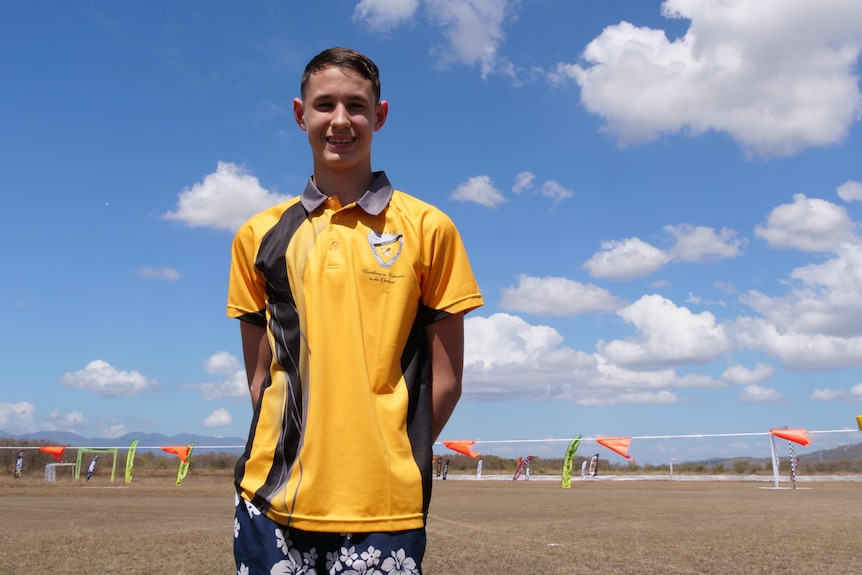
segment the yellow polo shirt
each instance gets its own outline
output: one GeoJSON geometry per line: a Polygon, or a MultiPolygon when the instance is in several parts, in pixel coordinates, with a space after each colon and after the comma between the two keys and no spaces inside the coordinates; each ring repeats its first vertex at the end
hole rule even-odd
{"type": "Polygon", "coordinates": [[[273,520],[303,530],[326,532],[393,531],[423,527],[430,499],[432,454],[429,357],[425,326],[448,315],[470,311],[483,303],[459,234],[450,219],[435,207],[392,188],[384,172],[378,172],[371,188],[357,203],[341,207],[336,198],[327,198],[309,181],[303,194],[252,217],[235,235],[227,305],[227,315],[266,327],[274,360],[254,412],[246,450],[236,466],[235,480],[240,493],[273,520]]]}

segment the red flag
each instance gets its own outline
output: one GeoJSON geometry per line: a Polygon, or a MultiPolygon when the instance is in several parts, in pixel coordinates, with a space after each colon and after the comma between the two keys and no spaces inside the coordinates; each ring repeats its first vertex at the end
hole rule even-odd
{"type": "Polygon", "coordinates": [[[183,463],[188,463],[188,458],[190,450],[190,446],[164,446],[160,448],[166,452],[175,454],[181,459],[183,463]]]}
{"type": "Polygon", "coordinates": [[[448,448],[452,450],[475,458],[480,455],[480,453],[472,451],[471,447],[476,443],[472,440],[458,440],[456,441],[443,441],[442,443],[448,448]]]}
{"type": "Polygon", "coordinates": [[[777,437],[806,446],[810,445],[811,441],[807,430],[802,428],[792,429],[788,429],[770,429],[770,433],[777,437]]]}
{"type": "Polygon", "coordinates": [[[57,461],[62,463],[62,455],[67,447],[64,446],[43,446],[39,447],[40,451],[51,454],[57,461]]]}
{"type": "Polygon", "coordinates": [[[620,437],[616,438],[597,438],[596,441],[600,444],[619,454],[629,461],[636,462],[627,452],[631,441],[631,437],[620,437]]]}

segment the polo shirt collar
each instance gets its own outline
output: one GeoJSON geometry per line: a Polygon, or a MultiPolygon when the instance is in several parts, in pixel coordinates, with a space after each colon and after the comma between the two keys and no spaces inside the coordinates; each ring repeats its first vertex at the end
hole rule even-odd
{"type": "MultiPolygon", "coordinates": [[[[371,215],[379,215],[389,203],[394,191],[384,171],[374,172],[375,177],[370,187],[357,202],[358,206],[371,215]]],[[[301,202],[307,212],[311,213],[321,206],[327,198],[314,184],[310,177],[301,196],[301,202]]]]}

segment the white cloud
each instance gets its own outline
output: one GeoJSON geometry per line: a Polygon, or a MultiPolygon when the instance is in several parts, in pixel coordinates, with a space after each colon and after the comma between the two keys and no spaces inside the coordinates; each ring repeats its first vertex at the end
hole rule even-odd
{"type": "Polygon", "coordinates": [[[588,270],[591,276],[619,280],[628,280],[646,276],[659,269],[671,260],[671,256],[664,251],[635,237],[621,240],[602,241],[601,250],[589,258],[584,264],[584,268],[588,270]]]}
{"type": "Polygon", "coordinates": [[[228,352],[221,351],[216,353],[205,361],[204,368],[205,373],[220,376],[220,381],[213,383],[205,383],[191,385],[201,392],[205,400],[215,400],[223,398],[249,398],[249,393],[247,376],[243,366],[237,358],[228,352]]]}
{"type": "Polygon", "coordinates": [[[773,388],[767,388],[752,384],[745,387],[738,396],[739,401],[745,403],[769,403],[773,404],[782,403],[786,400],[781,393],[773,388]]]}
{"type": "Polygon", "coordinates": [[[436,52],[444,66],[452,61],[468,65],[479,65],[483,79],[494,73],[513,75],[511,64],[498,54],[505,39],[503,25],[507,17],[507,0],[426,0],[425,4],[432,21],[441,27],[448,44],[439,48],[436,52]]]}
{"type": "Polygon", "coordinates": [[[768,351],[778,357],[788,360],[799,369],[810,369],[803,366],[809,361],[815,360],[815,365],[825,365],[821,362],[837,361],[836,366],[862,364],[862,352],[857,347],[862,336],[862,245],[852,245],[839,250],[837,254],[822,263],[809,265],[794,269],[790,275],[790,293],[779,296],[769,296],[759,291],[750,291],[739,298],[740,302],[748,306],[761,317],[741,317],[737,319],[741,342],[748,346],[768,351]],[[819,361],[815,359],[817,354],[823,354],[819,361]]]}
{"type": "Polygon", "coordinates": [[[155,387],[157,382],[148,378],[136,371],[122,371],[118,370],[103,360],[95,360],[88,363],[83,369],[73,372],[68,372],[62,375],[58,380],[60,384],[92,392],[105,397],[127,397],[139,395],[155,387]]]}
{"type": "Polygon", "coordinates": [[[758,225],[755,229],[756,235],[764,239],[771,247],[796,249],[813,252],[831,252],[855,240],[853,224],[844,208],[822,199],[808,198],[802,194],[794,194],[794,203],[780,205],[771,211],[764,225],[758,225]]]}
{"type": "Polygon", "coordinates": [[[180,221],[191,227],[209,227],[221,230],[235,231],[251,216],[276,204],[287,200],[291,196],[284,196],[269,192],[261,186],[257,178],[249,174],[244,167],[226,162],[218,162],[216,172],[207,175],[202,181],[182,190],[179,196],[176,209],[163,215],[164,219],[180,221]]]}
{"type": "MultiPolygon", "coordinates": [[[[743,317],[734,321],[734,338],[744,347],[760,350],[770,356],[779,359],[787,368],[797,371],[827,370],[862,365],[862,336],[842,337],[826,335],[819,333],[806,334],[782,326],[778,326],[762,318],[743,317]]],[[[790,319],[779,319],[781,324],[786,324],[790,319]]]]}
{"type": "Polygon", "coordinates": [[[8,403],[0,402],[0,429],[9,433],[27,433],[32,431],[36,431],[36,423],[35,406],[28,402],[8,403]]]}
{"type": "Polygon", "coordinates": [[[537,193],[543,196],[551,198],[555,206],[565,199],[570,198],[574,196],[574,192],[564,187],[554,180],[548,180],[541,185],[537,193]]]}
{"type": "Polygon", "coordinates": [[[740,256],[747,240],[738,236],[738,232],[723,227],[717,234],[713,228],[688,224],[679,225],[668,225],[663,228],[673,239],[673,243],[669,249],[663,250],[636,237],[602,242],[600,251],[591,256],[584,264],[584,268],[588,270],[593,277],[605,277],[617,280],[628,280],[643,277],[655,272],[670,262],[686,263],[699,262],[707,262],[740,256]]]}
{"type": "Polygon", "coordinates": [[[612,363],[635,368],[651,368],[690,363],[705,363],[728,351],[729,343],[724,328],[716,322],[715,316],[709,312],[694,314],[686,307],[677,307],[673,302],[657,295],[647,295],[619,311],[618,315],[638,329],[637,337],[627,340],[615,340],[608,343],[601,341],[597,344],[598,351],[612,363]]]}
{"type": "Polygon", "coordinates": [[[356,6],[353,17],[354,21],[360,21],[377,30],[385,30],[410,20],[419,6],[419,0],[361,0],[356,6]]]}
{"type": "Polygon", "coordinates": [[[117,438],[122,436],[127,433],[127,429],[124,425],[120,424],[115,424],[101,429],[98,436],[105,438],[117,438]]]}
{"type": "Polygon", "coordinates": [[[465,322],[465,351],[464,392],[467,397],[480,398],[546,400],[569,400],[584,406],[610,405],[620,403],[674,403],[680,400],[669,388],[701,388],[722,386],[721,382],[707,376],[692,374],[680,377],[671,369],[632,369],[611,363],[605,356],[580,351],[564,346],[562,336],[550,326],[533,326],[516,316],[499,313],[488,317],[469,317],[465,322]]]}
{"type": "Polygon", "coordinates": [[[513,193],[518,194],[533,187],[533,183],[536,175],[528,171],[523,171],[516,174],[515,183],[512,189],[513,193]]]}
{"type": "Polygon", "coordinates": [[[609,312],[616,311],[622,303],[608,291],[592,284],[585,284],[560,277],[549,277],[541,278],[521,275],[517,286],[503,288],[500,307],[506,310],[543,315],[562,316],[593,312],[609,312]]]}
{"type": "Polygon", "coordinates": [[[742,248],[747,241],[743,238],[739,238],[737,232],[723,227],[718,234],[713,228],[702,226],[695,226],[688,224],[674,226],[670,225],[664,227],[664,230],[675,237],[675,244],[671,250],[674,261],[685,262],[697,262],[738,257],[742,254],[742,248]]]}
{"type": "Polygon", "coordinates": [[[848,390],[834,390],[830,388],[817,389],[807,398],[811,401],[842,402],[862,402],[862,382],[855,385],[848,390]]]}
{"type": "Polygon", "coordinates": [[[862,201],[862,182],[854,181],[846,181],[837,188],[837,193],[841,199],[847,202],[856,201],[862,201]]]}
{"type": "Polygon", "coordinates": [[[143,266],[145,267],[140,267],[135,270],[136,275],[148,279],[153,279],[169,281],[178,281],[181,277],[180,272],[174,269],[168,267],[154,268],[143,266]]]}
{"type": "Polygon", "coordinates": [[[451,199],[461,202],[470,202],[489,207],[495,207],[506,201],[505,197],[495,187],[489,176],[483,175],[469,178],[467,182],[460,184],[450,196],[451,199]]]}
{"type": "Polygon", "coordinates": [[[862,45],[862,4],[854,0],[826,0],[817,3],[806,0],[665,0],[661,9],[666,18],[691,20],[685,36],[670,41],[663,31],[622,22],[608,27],[586,47],[581,56],[586,65],[561,63],[549,78],[558,83],[571,78],[581,87],[581,103],[589,111],[605,119],[605,128],[623,145],[649,141],[668,133],[700,134],[709,131],[725,132],[750,154],[764,157],[789,156],[811,146],[825,146],[843,141],[862,109],[856,66],[862,45]]]}
{"type": "Polygon", "coordinates": [[[217,408],[203,420],[203,425],[208,428],[219,427],[225,427],[230,426],[233,422],[231,414],[225,408],[217,408]]]}
{"type": "Polygon", "coordinates": [[[734,365],[725,370],[720,378],[729,384],[738,385],[750,385],[762,382],[771,378],[775,372],[775,368],[767,364],[758,363],[752,370],[740,365],[734,365]]]}

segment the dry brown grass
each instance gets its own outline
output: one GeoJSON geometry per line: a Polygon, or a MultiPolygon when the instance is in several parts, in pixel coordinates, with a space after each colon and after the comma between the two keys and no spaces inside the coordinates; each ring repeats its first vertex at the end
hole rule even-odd
{"type": "MultiPolygon", "coordinates": [[[[862,569],[862,538],[858,532],[862,517],[862,484],[822,483],[795,490],[765,489],[762,484],[738,483],[604,481],[575,484],[569,491],[550,481],[452,481],[436,481],[428,527],[429,543],[424,570],[429,574],[478,575],[513,573],[532,575],[707,574],[857,575],[862,569]]],[[[0,479],[0,572],[15,574],[234,574],[231,552],[233,497],[229,476],[190,475],[181,487],[174,486],[170,477],[137,478],[128,486],[96,478],[91,482],[62,480],[50,485],[36,478],[0,479]]]]}

